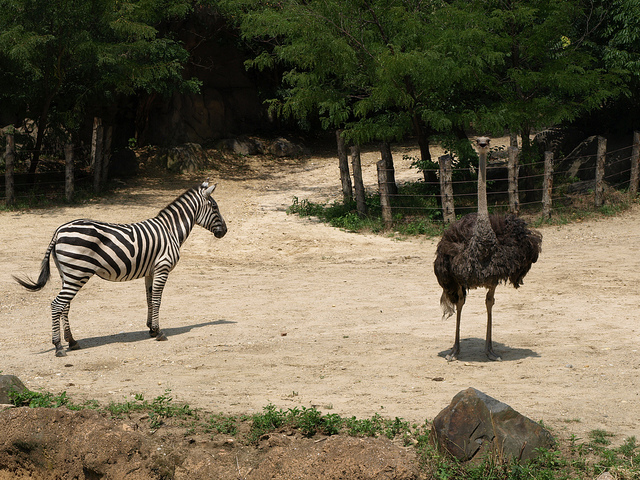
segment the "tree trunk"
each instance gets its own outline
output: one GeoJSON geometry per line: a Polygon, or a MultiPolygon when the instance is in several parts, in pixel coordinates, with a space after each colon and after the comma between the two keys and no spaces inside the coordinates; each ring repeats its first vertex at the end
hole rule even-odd
{"type": "Polygon", "coordinates": [[[384,165],[386,172],[387,184],[387,188],[389,195],[393,196],[398,194],[398,188],[395,179],[395,171],[393,161],[393,157],[391,151],[390,144],[387,142],[382,142],[380,148],[381,154],[381,158],[384,165]]]}
{"type": "Polygon", "coordinates": [[[606,138],[598,136],[595,181],[595,206],[600,208],[604,203],[604,180],[605,162],[607,142],[606,138]]]}
{"type": "Polygon", "coordinates": [[[6,205],[10,206],[15,203],[14,173],[15,146],[13,133],[8,133],[6,137],[5,172],[5,197],[6,205]]]}
{"type": "MultiPolygon", "coordinates": [[[[432,158],[429,147],[429,137],[424,124],[415,114],[412,118],[412,120],[419,147],[421,159],[422,162],[432,162],[432,158]]],[[[436,171],[431,169],[426,169],[422,171],[426,185],[438,185],[439,182],[436,171]]]]}
{"type": "Polygon", "coordinates": [[[518,147],[518,142],[517,133],[512,131],[511,130],[509,137],[510,135],[510,147],[518,147]]]}
{"type": "Polygon", "coordinates": [[[47,120],[49,107],[54,96],[50,94],[46,99],[41,112],[37,125],[36,144],[29,168],[29,176],[28,183],[32,186],[35,182],[35,176],[44,139],[44,135],[47,127],[47,120]]]}
{"type": "Polygon", "coordinates": [[[91,151],[91,165],[94,175],[93,188],[96,193],[100,192],[102,185],[102,178],[101,180],[102,171],[103,135],[103,130],[101,118],[95,117],[94,120],[91,151]]]}
{"type": "Polygon", "coordinates": [[[384,160],[381,160],[376,163],[377,169],[379,190],[383,221],[386,228],[391,228],[392,224],[392,212],[391,208],[389,187],[390,185],[389,171],[384,160]]]}
{"type": "Polygon", "coordinates": [[[342,130],[336,130],[336,135],[339,165],[343,196],[344,203],[347,204],[351,202],[353,197],[353,193],[351,180],[349,170],[349,165],[345,142],[342,136],[342,130]]]}
{"type": "Polygon", "coordinates": [[[103,133],[102,166],[100,182],[101,184],[101,189],[105,186],[108,180],[108,174],[110,163],[111,149],[113,126],[108,126],[105,131],[103,128],[104,135],[103,133]]]}
{"type": "Polygon", "coordinates": [[[73,144],[66,144],[64,149],[65,153],[65,196],[67,201],[71,201],[73,197],[74,191],[74,169],[73,148],[73,144]]]}
{"type": "Polygon", "coordinates": [[[352,166],[354,181],[354,186],[356,201],[357,212],[361,217],[366,215],[365,189],[362,177],[360,150],[359,144],[351,147],[352,166]]]}
{"type": "Polygon", "coordinates": [[[443,218],[446,225],[455,222],[455,213],[453,189],[451,157],[448,155],[439,156],[441,202],[443,214],[443,218]]]}

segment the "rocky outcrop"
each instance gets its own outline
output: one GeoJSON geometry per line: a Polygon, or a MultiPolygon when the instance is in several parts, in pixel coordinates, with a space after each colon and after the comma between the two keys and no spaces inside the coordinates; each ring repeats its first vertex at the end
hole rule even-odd
{"type": "Polygon", "coordinates": [[[550,433],[539,424],[522,415],[509,406],[473,388],[468,388],[455,396],[449,406],[440,412],[433,421],[432,434],[440,448],[462,461],[480,459],[489,454],[496,454],[503,458],[512,458],[518,460],[529,460],[536,457],[538,448],[551,448],[556,444],[550,433]]]}

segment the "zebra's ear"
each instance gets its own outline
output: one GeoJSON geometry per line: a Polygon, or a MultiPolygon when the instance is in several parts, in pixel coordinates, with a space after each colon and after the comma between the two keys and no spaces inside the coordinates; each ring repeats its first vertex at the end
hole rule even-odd
{"type": "Polygon", "coordinates": [[[201,184],[201,188],[206,188],[204,189],[208,188],[209,184],[209,178],[208,178],[201,184]]]}
{"type": "Polygon", "coordinates": [[[213,184],[213,185],[207,188],[204,193],[205,198],[211,196],[217,185],[218,184],[213,184]]]}

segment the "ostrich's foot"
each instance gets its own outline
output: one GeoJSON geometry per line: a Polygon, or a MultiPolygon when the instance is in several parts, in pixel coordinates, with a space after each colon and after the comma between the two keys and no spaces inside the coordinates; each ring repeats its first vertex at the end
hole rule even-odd
{"type": "Polygon", "coordinates": [[[454,361],[452,360],[457,360],[460,352],[460,348],[459,345],[454,345],[450,352],[445,356],[446,360],[449,362],[454,361]]]}
{"type": "Polygon", "coordinates": [[[491,347],[490,347],[485,350],[485,353],[489,360],[494,361],[502,361],[502,357],[495,353],[491,347]]]}

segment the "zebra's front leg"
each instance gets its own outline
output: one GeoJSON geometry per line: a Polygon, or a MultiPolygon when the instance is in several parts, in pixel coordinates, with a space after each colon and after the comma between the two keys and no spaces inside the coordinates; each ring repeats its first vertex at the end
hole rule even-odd
{"type": "Polygon", "coordinates": [[[165,341],[168,339],[159,327],[159,311],[162,294],[168,275],[166,272],[145,277],[145,281],[147,292],[148,314],[147,326],[150,328],[150,336],[155,338],[158,341],[165,341]]]}
{"type": "Polygon", "coordinates": [[[147,326],[150,330],[151,335],[153,336],[152,326],[153,318],[153,306],[152,302],[153,294],[153,274],[152,274],[145,277],[145,289],[148,309],[147,320],[147,326]]]}

